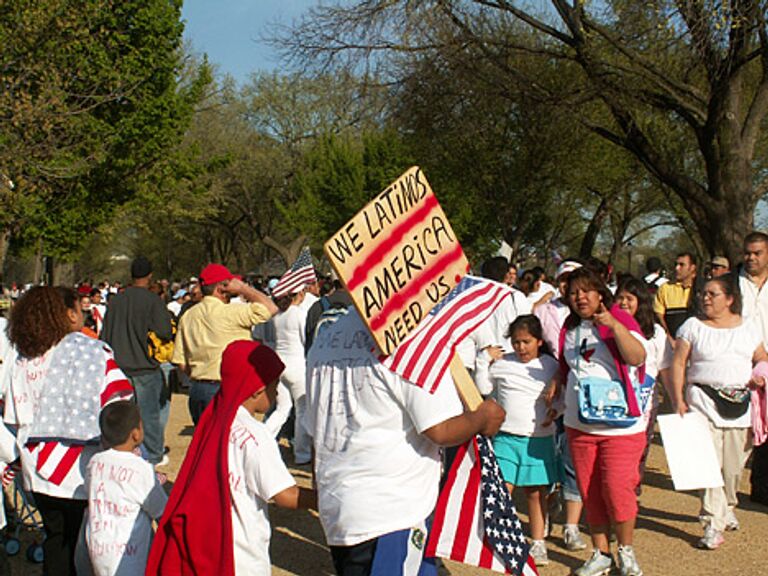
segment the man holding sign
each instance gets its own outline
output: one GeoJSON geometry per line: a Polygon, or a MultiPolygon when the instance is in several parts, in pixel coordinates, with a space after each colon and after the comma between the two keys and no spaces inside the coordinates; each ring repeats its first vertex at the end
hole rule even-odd
{"type": "Polygon", "coordinates": [[[504,418],[504,412],[494,401],[485,401],[474,412],[463,412],[461,402],[447,372],[434,394],[418,387],[386,368],[370,350],[376,345],[357,311],[352,311],[319,334],[308,356],[307,412],[305,422],[314,440],[316,481],[319,495],[320,516],[339,576],[436,574],[432,560],[421,560],[428,531],[427,521],[437,501],[440,473],[440,446],[459,445],[477,434],[492,435],[496,433],[504,418]],[[419,572],[423,561],[426,571],[419,572]]]}
{"type": "MultiPolygon", "coordinates": [[[[446,366],[456,342],[445,337],[469,314],[441,302],[467,272],[468,264],[456,237],[421,171],[413,167],[362,210],[325,244],[326,254],[351,295],[356,308],[319,334],[307,358],[307,427],[314,440],[320,516],[339,576],[436,574],[432,560],[423,560],[429,521],[437,499],[440,473],[440,447],[462,444],[478,434],[495,435],[504,418],[504,411],[492,401],[480,402],[474,411],[465,412],[446,366]],[[428,314],[438,303],[452,309],[451,323],[445,326],[428,314]],[[396,366],[398,360],[416,370],[428,364],[426,381],[403,377],[409,368],[396,366]],[[411,332],[429,325],[423,348],[412,346],[411,332]],[[411,347],[403,358],[397,358],[404,342],[411,347]]],[[[494,308],[499,302],[481,289],[465,293],[494,308]]],[[[469,329],[462,325],[462,337],[469,329]]]]}

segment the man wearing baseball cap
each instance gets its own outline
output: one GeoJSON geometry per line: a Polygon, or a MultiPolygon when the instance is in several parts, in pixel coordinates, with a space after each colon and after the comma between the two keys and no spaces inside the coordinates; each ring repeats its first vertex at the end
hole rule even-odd
{"type": "Polygon", "coordinates": [[[250,340],[252,326],[268,321],[278,310],[269,297],[245,283],[225,266],[213,263],[206,266],[198,276],[203,296],[203,300],[181,316],[176,337],[172,363],[177,365],[190,377],[189,410],[195,425],[208,404],[220,387],[220,367],[221,355],[228,344],[236,340],[250,340]],[[232,296],[239,296],[246,304],[229,304],[232,296]]]}

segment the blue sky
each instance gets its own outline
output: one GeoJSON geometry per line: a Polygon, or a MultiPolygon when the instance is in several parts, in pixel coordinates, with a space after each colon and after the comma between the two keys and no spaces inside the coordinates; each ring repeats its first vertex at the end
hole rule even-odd
{"type": "Polygon", "coordinates": [[[304,13],[308,7],[319,4],[319,0],[185,0],[182,11],[185,22],[185,38],[191,41],[196,52],[207,53],[210,61],[218,65],[218,70],[232,75],[241,83],[247,80],[249,73],[260,70],[275,70],[279,65],[278,57],[270,47],[259,42],[259,36],[268,31],[270,25],[277,21],[283,24],[289,24],[304,13]]]}

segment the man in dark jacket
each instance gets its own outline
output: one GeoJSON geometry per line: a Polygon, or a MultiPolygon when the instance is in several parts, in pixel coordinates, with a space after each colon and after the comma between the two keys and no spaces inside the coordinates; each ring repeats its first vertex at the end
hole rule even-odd
{"type": "Polygon", "coordinates": [[[172,340],[170,315],[160,297],[148,290],[152,277],[152,265],[145,257],[137,257],[131,265],[132,285],[111,299],[104,320],[101,338],[113,348],[116,362],[133,384],[144,427],[144,444],[149,462],[155,465],[167,464],[167,459],[164,455],[164,426],[161,420],[161,412],[168,399],[165,393],[164,380],[158,362],[149,356],[148,345],[148,335],[151,330],[162,340],[172,340]]]}

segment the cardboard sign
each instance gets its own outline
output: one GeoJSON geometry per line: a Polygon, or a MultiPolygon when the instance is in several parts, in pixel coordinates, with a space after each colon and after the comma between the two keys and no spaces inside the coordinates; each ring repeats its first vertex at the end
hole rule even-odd
{"type": "Polygon", "coordinates": [[[335,271],[346,287],[355,305],[383,354],[388,355],[399,345],[433,307],[458,283],[468,270],[469,264],[446,217],[421,170],[413,166],[367,205],[324,244],[324,251],[335,271]]]}

